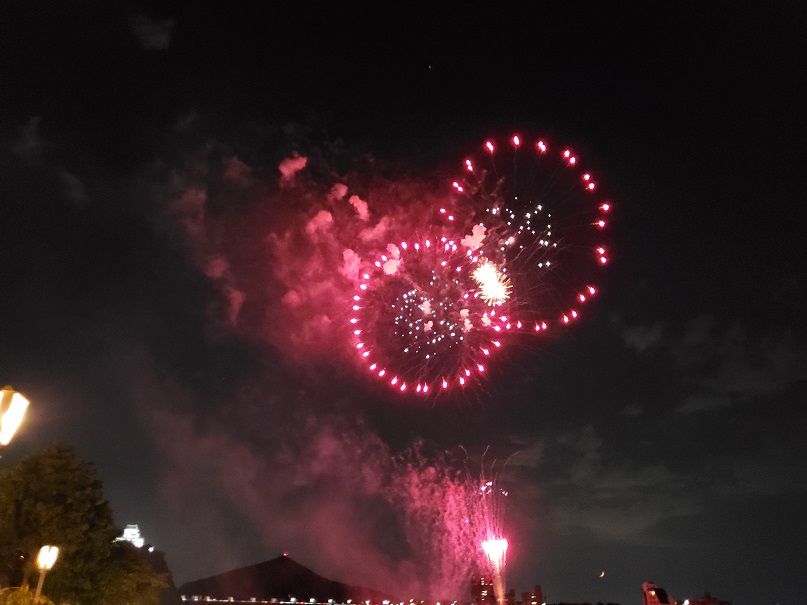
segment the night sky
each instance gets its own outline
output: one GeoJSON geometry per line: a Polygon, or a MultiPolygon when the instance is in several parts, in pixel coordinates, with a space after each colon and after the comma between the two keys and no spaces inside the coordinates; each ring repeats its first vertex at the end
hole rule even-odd
{"type": "Polygon", "coordinates": [[[0,377],[33,401],[22,428],[0,461],[3,466],[54,443],[66,443],[96,467],[119,526],[134,523],[166,557],[177,584],[276,557],[283,552],[327,578],[443,599],[453,579],[427,577],[434,564],[416,544],[430,533],[390,503],[389,462],[415,448],[435,466],[442,451],[467,451],[469,468],[491,467],[508,494],[502,522],[509,540],[506,582],[519,593],[541,583],[547,601],[640,603],[642,581],[654,581],[679,600],[710,594],[738,605],[802,603],[807,529],[807,327],[804,250],[807,11],[797,2],[583,4],[513,3],[443,6],[399,4],[362,9],[306,4],[251,8],[235,3],[209,8],[190,2],[7,3],[0,24],[0,310],[0,377]],[[441,192],[427,185],[491,136],[504,138],[525,131],[574,147],[613,199],[612,261],[602,274],[601,293],[575,325],[552,338],[519,340],[502,352],[482,383],[457,395],[427,400],[385,389],[343,350],[348,333],[342,253],[358,220],[327,196],[331,184],[346,183],[390,232],[405,230],[416,211],[394,193],[424,190],[418,201],[441,192]],[[309,164],[284,188],[281,161],[304,156],[309,164]],[[326,208],[334,222],[316,225],[326,208]]]}

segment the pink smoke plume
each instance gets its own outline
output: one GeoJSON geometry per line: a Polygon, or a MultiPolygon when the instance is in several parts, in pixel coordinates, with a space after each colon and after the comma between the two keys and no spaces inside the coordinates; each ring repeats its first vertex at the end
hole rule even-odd
{"type": "Polygon", "coordinates": [[[284,430],[285,436],[270,450],[250,445],[220,427],[203,430],[192,419],[173,412],[162,411],[151,414],[155,436],[164,447],[162,493],[178,515],[208,499],[204,494],[215,493],[229,501],[246,518],[264,542],[280,548],[292,547],[296,558],[326,576],[381,589],[404,598],[465,599],[471,576],[491,570],[481,546],[492,527],[500,527],[497,508],[491,506],[491,499],[499,496],[486,490],[483,478],[463,466],[460,453],[427,454],[417,444],[396,456],[380,438],[362,424],[326,414],[309,414],[284,430]]]}
{"type": "Polygon", "coordinates": [[[238,203],[238,194],[247,199],[252,192],[245,184],[256,180],[255,170],[237,157],[228,157],[219,168],[227,182],[237,186],[228,202],[212,211],[208,184],[193,180],[175,196],[172,208],[183,227],[193,258],[218,289],[222,300],[219,320],[242,336],[267,342],[282,351],[283,357],[296,367],[329,360],[349,368],[356,363],[354,352],[347,343],[349,309],[364,259],[370,259],[391,242],[435,229],[431,222],[446,190],[438,193],[433,183],[425,179],[376,177],[372,172],[315,178],[308,172],[317,172],[308,157],[296,155],[280,161],[272,183],[265,184],[260,200],[238,203]]]}

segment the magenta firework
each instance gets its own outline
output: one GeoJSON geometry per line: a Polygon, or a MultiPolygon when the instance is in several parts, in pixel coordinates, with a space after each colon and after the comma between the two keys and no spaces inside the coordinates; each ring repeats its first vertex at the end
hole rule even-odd
{"type": "Polygon", "coordinates": [[[432,236],[391,242],[374,258],[368,259],[360,276],[349,319],[357,353],[368,371],[397,391],[427,395],[469,385],[485,374],[492,356],[517,334],[538,334],[576,322],[591,298],[597,294],[597,272],[608,263],[609,251],[605,236],[612,203],[601,195],[597,177],[581,168],[577,153],[566,147],[554,148],[544,139],[527,142],[516,135],[500,148],[494,140],[485,141],[477,157],[465,159],[462,171],[446,187],[445,204],[436,211],[432,236]]]}

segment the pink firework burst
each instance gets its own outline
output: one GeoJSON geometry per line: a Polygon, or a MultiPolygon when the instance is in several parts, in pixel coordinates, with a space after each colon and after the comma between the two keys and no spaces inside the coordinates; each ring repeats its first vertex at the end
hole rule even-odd
{"type": "Polygon", "coordinates": [[[582,169],[579,157],[569,148],[554,148],[543,138],[530,142],[517,135],[501,148],[494,140],[485,141],[479,159],[465,159],[462,177],[452,181],[444,205],[435,214],[434,237],[391,243],[367,264],[353,298],[350,322],[356,351],[367,371],[399,392],[410,392],[427,396],[476,383],[485,374],[490,357],[516,334],[538,334],[574,323],[597,291],[596,278],[609,259],[609,246],[605,240],[612,203],[602,196],[596,176],[582,169]]]}
{"type": "Polygon", "coordinates": [[[499,304],[484,297],[482,286],[474,276],[483,259],[457,242],[443,237],[389,245],[386,252],[374,261],[372,269],[365,273],[353,298],[351,323],[358,353],[369,371],[399,391],[411,390],[423,394],[465,385],[484,372],[490,355],[501,346],[501,333],[511,326],[495,307],[499,304]]]}
{"type": "Polygon", "coordinates": [[[519,330],[538,332],[572,323],[580,317],[583,308],[598,291],[596,283],[600,271],[609,261],[609,246],[606,242],[609,215],[614,205],[602,196],[598,181],[592,173],[583,169],[578,155],[567,147],[553,148],[545,138],[530,142],[515,134],[507,143],[500,145],[492,140],[485,141],[479,159],[465,159],[463,177],[451,183],[457,195],[454,208],[442,214],[467,217],[461,228],[476,252],[485,257],[510,278],[513,292],[506,309],[512,321],[518,323],[519,330]]]}

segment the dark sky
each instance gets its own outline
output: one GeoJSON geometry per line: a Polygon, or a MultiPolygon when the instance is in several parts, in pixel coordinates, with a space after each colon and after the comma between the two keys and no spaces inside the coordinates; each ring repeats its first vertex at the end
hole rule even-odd
{"type": "Polygon", "coordinates": [[[403,496],[391,507],[390,462],[422,442],[427,463],[446,470],[436,452],[466,449],[470,460],[494,466],[508,494],[502,521],[510,543],[505,577],[518,593],[540,582],[548,601],[640,603],[641,582],[654,581],[680,600],[710,594],[738,605],[802,603],[807,501],[807,348],[804,247],[806,10],[797,2],[676,4],[496,3],[484,7],[399,4],[366,9],[305,4],[251,10],[236,3],[209,8],[192,3],[83,2],[74,7],[36,2],[6,4],[0,26],[1,379],[29,396],[33,406],[0,464],[7,464],[52,443],[67,443],[98,469],[118,524],[138,523],[147,539],[165,552],[177,584],[272,558],[283,552],[329,578],[386,589],[440,591],[459,582],[433,550],[466,555],[447,529],[403,496]],[[347,182],[391,231],[406,228],[417,209],[396,206],[396,195],[459,159],[470,144],[524,130],[574,146],[614,200],[613,257],[592,310],[556,339],[520,341],[497,361],[484,384],[460,397],[423,400],[382,389],[341,352],[346,318],[335,309],[349,287],[339,267],[350,229],[327,199],[328,183],[347,182]],[[290,156],[309,159],[296,186],[282,188],[278,166],[290,156]],[[326,207],[335,220],[319,230],[311,226],[326,207]]]}

